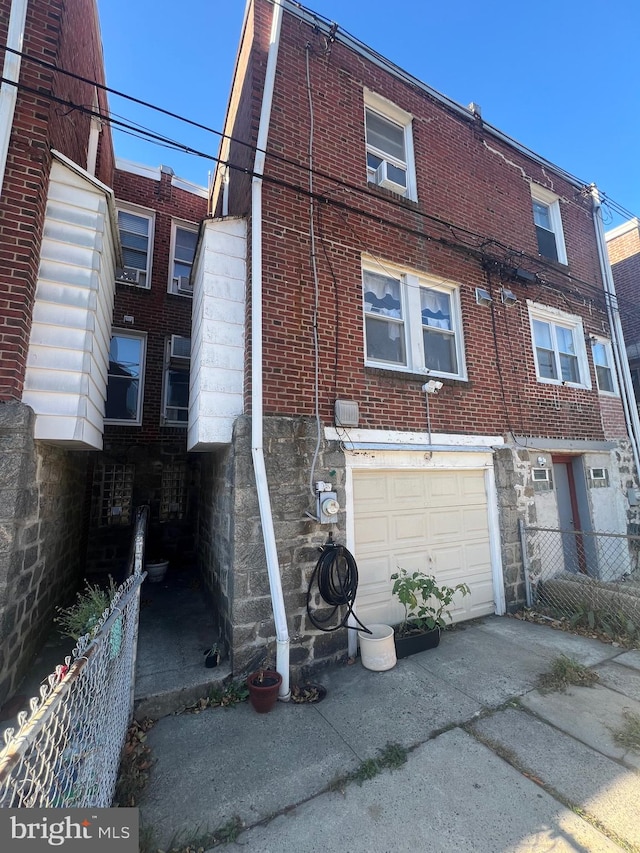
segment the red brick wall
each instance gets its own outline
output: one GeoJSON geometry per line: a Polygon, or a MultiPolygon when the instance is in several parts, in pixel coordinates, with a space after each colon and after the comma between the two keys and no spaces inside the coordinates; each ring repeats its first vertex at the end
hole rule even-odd
{"type": "MultiPolygon", "coordinates": [[[[89,118],[50,100],[48,94],[91,107],[93,96],[93,87],[40,67],[23,58],[20,76],[20,84],[39,90],[42,96],[18,92],[0,208],[0,400],[20,399],[22,391],[51,159],[50,148],[56,148],[82,166],[86,167],[89,118]]],[[[104,81],[100,38],[96,21],[95,0],[39,0],[28,5],[24,48],[25,53],[88,77],[104,81]]],[[[103,182],[111,184],[113,161],[110,131],[105,127],[101,139],[98,175],[103,182]]],[[[4,27],[8,18],[10,4],[5,0],[2,5],[4,27]]],[[[105,97],[101,96],[102,106],[106,110],[105,97]]]]}
{"type": "Polygon", "coordinates": [[[631,228],[620,236],[607,241],[607,245],[616,291],[618,297],[624,336],[626,345],[640,344],[640,223],[635,227],[631,228]]]}
{"type": "Polygon", "coordinates": [[[116,169],[114,183],[116,201],[124,201],[156,210],[151,285],[149,290],[121,283],[117,283],[113,322],[114,327],[135,331],[148,331],[142,426],[125,426],[105,425],[105,442],[130,444],[143,443],[174,437],[184,442],[185,432],[183,428],[161,426],[161,412],[164,348],[166,337],[172,334],[191,336],[191,298],[168,293],[171,234],[171,225],[174,218],[198,224],[206,215],[207,199],[171,185],[171,175],[163,172],[161,182],[116,169]],[[124,323],[124,315],[134,316],[134,324],[124,323]]]}
{"type": "MultiPolygon", "coordinates": [[[[363,194],[316,175],[315,190],[330,200],[316,205],[316,250],[319,280],[320,399],[322,419],[331,423],[335,398],[355,399],[360,405],[360,427],[426,430],[424,378],[364,367],[361,257],[363,253],[460,284],[468,382],[450,382],[430,400],[433,431],[484,433],[514,432],[559,438],[602,439],[604,433],[593,367],[590,360],[592,391],[537,383],[526,302],[530,299],[584,317],[585,333],[608,334],[606,316],[601,309],[601,281],[589,199],[573,186],[485,132],[471,118],[464,120],[407,82],[395,78],[338,43],[324,56],[324,42],[306,25],[287,13],[284,18],[268,147],[301,167],[267,157],[266,176],[306,188],[309,115],[305,82],[305,45],[312,44],[311,68],[315,122],[314,168],[364,190],[363,194]],[[392,194],[366,186],[363,86],[373,90],[413,115],[418,201],[391,206],[392,194]],[[532,179],[559,194],[569,266],[539,261],[530,190],[532,179]],[[466,250],[480,249],[509,260],[505,247],[512,247],[510,262],[541,274],[539,283],[527,286],[507,281],[519,300],[511,309],[500,305],[498,276],[488,279],[478,259],[466,250]],[[493,310],[475,305],[475,286],[488,287],[494,294],[493,310]],[[437,216],[457,226],[449,230],[420,215],[437,216]],[[363,211],[340,210],[340,203],[363,211]]],[[[264,401],[267,414],[312,415],[314,370],[312,325],[314,294],[309,241],[309,201],[304,194],[264,181],[264,401]]],[[[258,45],[264,45],[270,24],[271,4],[257,0],[256,29],[258,45]]],[[[245,183],[232,196],[234,212],[248,211],[245,183]]],[[[251,134],[246,121],[239,115],[233,135],[251,134]]],[[[262,47],[254,53],[254,62],[263,63],[262,47]]]]}

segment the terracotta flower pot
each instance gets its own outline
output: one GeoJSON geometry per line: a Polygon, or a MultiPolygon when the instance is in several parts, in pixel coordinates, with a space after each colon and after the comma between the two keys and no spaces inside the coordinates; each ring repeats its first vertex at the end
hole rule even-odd
{"type": "Polygon", "coordinates": [[[261,670],[255,672],[248,677],[247,684],[249,691],[249,699],[254,709],[259,713],[268,713],[274,706],[278,696],[278,692],[282,681],[282,677],[278,672],[270,670],[261,670]]]}

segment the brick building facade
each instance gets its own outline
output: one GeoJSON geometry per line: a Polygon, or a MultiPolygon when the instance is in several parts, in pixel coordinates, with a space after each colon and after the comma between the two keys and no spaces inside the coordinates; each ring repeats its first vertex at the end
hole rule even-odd
{"type": "MultiPolygon", "coordinates": [[[[83,335],[89,347],[90,323],[69,332],[74,323],[74,308],[56,301],[63,291],[77,295],[76,305],[94,303],[83,317],[103,318],[111,298],[103,283],[116,256],[107,210],[114,165],[110,129],[81,108],[107,115],[106,97],[102,89],[56,70],[62,68],[103,85],[104,75],[100,33],[95,0],[43,0],[39,3],[0,0],[0,41],[14,51],[5,51],[0,143],[0,327],[0,540],[0,703],[15,686],[50,627],[54,608],[74,591],[83,572],[87,519],[83,502],[78,500],[78,484],[85,484],[89,456],[82,441],[38,441],[36,433],[48,416],[43,396],[74,406],[74,391],[65,396],[59,370],[46,374],[47,366],[56,366],[46,353],[62,353],[55,342],[83,335]],[[63,214],[65,192],[78,202],[76,228],[82,230],[84,217],[93,218],[89,240],[67,241],[74,226],[63,214]],[[74,282],[66,285],[54,269],[60,261],[56,246],[74,260],[67,270],[74,282]],[[46,225],[56,220],[62,231],[46,233],[46,225]],[[27,397],[41,395],[39,412],[27,397]],[[102,229],[100,238],[95,238],[97,224],[102,229]]],[[[72,382],[72,362],[81,352],[71,343],[68,379],[72,382]]]]}
{"type": "MultiPolygon", "coordinates": [[[[484,121],[478,106],[460,107],[326,21],[293,3],[256,0],[248,5],[211,203],[215,229],[246,221],[247,329],[243,415],[226,444],[210,442],[200,498],[200,544],[205,570],[216,596],[236,670],[288,643],[296,667],[312,666],[353,649],[345,628],[331,635],[316,631],[306,612],[307,591],[318,548],[332,535],[354,552],[361,574],[356,608],[364,621],[398,621],[390,595],[390,575],[399,567],[433,570],[443,582],[468,582],[473,594],[456,605],[456,620],[513,609],[526,601],[518,521],[562,527],[564,506],[572,505],[576,526],[624,533],[636,517],[625,496],[638,479],[621,396],[630,393],[614,362],[615,338],[607,311],[600,216],[596,192],[484,121]],[[330,483],[340,505],[336,524],[317,523],[315,481],[330,483]],[[593,471],[606,470],[607,488],[594,491],[593,471]],[[253,361],[251,343],[260,335],[261,354],[253,361]],[[272,601],[287,615],[272,619],[272,601]],[[253,326],[257,298],[263,314],[253,326]]],[[[202,362],[192,392],[215,375],[215,364],[202,362]]]]}
{"type": "Polygon", "coordinates": [[[640,404],[640,311],[638,307],[638,296],[640,292],[640,221],[635,218],[610,231],[606,235],[608,253],[621,311],[621,319],[626,347],[636,400],[640,404]]]}
{"type": "Polygon", "coordinates": [[[90,571],[113,571],[126,560],[130,543],[132,512],[136,506],[149,505],[150,513],[149,547],[152,558],[183,556],[186,560],[193,551],[195,508],[194,496],[198,481],[198,458],[187,459],[186,443],[192,292],[189,280],[200,224],[207,212],[207,190],[176,177],[169,167],[151,168],[118,160],[114,181],[124,265],[116,282],[103,452],[94,458],[91,524],[87,565],[90,571]],[[119,367],[127,372],[131,351],[138,353],[140,360],[132,378],[116,375],[119,367]],[[123,403],[118,388],[125,388],[130,398],[123,403]]]}

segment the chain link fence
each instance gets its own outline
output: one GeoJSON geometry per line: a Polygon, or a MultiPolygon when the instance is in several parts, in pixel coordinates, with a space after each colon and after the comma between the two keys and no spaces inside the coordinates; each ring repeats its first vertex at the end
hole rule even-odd
{"type": "Polygon", "coordinates": [[[578,530],[567,530],[528,526],[521,522],[520,528],[528,607],[551,616],[565,618],[572,624],[583,624],[603,631],[611,636],[625,636],[635,640],[640,639],[640,536],[578,530]]]}
{"type": "Polygon", "coordinates": [[[40,689],[40,696],[30,700],[30,712],[19,713],[17,730],[8,729],[5,733],[5,745],[0,754],[0,807],[110,807],[113,798],[122,750],[132,713],[139,610],[140,586],[145,576],[142,571],[147,513],[144,508],[137,513],[128,569],[128,577],[116,592],[110,606],[92,631],[79,639],[71,656],[51,674],[40,689]]]}

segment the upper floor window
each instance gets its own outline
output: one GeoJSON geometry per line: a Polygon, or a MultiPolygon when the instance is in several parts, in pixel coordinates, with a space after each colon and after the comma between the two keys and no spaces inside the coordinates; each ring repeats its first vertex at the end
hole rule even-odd
{"type": "Polygon", "coordinates": [[[382,270],[368,264],[363,267],[363,292],[365,327],[366,364],[373,366],[466,379],[458,288],[414,273],[397,271],[392,268],[382,270]]]}
{"type": "Polygon", "coordinates": [[[169,289],[170,293],[188,296],[193,296],[193,285],[191,281],[191,273],[194,259],[198,233],[197,227],[184,223],[178,223],[174,221],[172,225],[171,250],[171,260],[169,289]]]}
{"type": "Polygon", "coordinates": [[[148,289],[151,285],[151,266],[154,224],[154,217],[152,213],[147,213],[135,208],[118,208],[118,224],[123,257],[123,269],[118,270],[118,281],[135,285],[148,289]]]}
{"type": "Polygon", "coordinates": [[[121,331],[115,331],[110,341],[107,395],[105,413],[105,420],[133,425],[140,425],[142,417],[142,400],[146,339],[145,335],[121,331]]]}
{"type": "Polygon", "coordinates": [[[543,257],[566,264],[567,260],[558,196],[540,185],[532,183],[531,188],[533,215],[536,232],[539,254],[543,257]]]}
{"type": "Polygon", "coordinates": [[[413,200],[417,199],[412,133],[412,116],[371,91],[365,90],[365,127],[368,182],[389,189],[413,200]]]}
{"type": "Polygon", "coordinates": [[[567,314],[558,310],[529,302],[529,309],[536,366],[537,377],[539,381],[558,384],[564,384],[587,388],[591,388],[584,338],[584,333],[581,318],[567,314]]]}
{"type": "Polygon", "coordinates": [[[602,338],[592,338],[592,351],[594,364],[596,372],[597,385],[600,392],[615,394],[617,393],[617,385],[613,368],[613,355],[610,341],[602,338]]]}
{"type": "Polygon", "coordinates": [[[173,335],[168,340],[166,346],[166,353],[163,396],[163,415],[165,423],[186,426],[188,421],[190,360],[191,341],[189,337],[173,335]]]}

